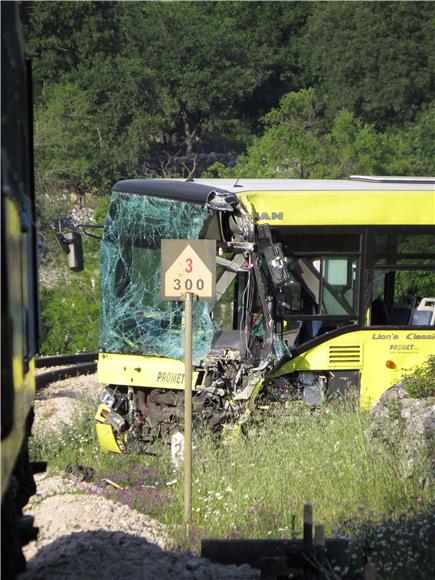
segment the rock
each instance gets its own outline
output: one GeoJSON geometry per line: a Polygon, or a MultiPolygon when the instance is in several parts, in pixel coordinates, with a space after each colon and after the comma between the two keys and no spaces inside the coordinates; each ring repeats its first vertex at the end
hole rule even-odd
{"type": "Polygon", "coordinates": [[[252,573],[252,567],[247,564],[243,564],[238,567],[238,569],[239,573],[243,574],[248,573],[252,573]]]}
{"type": "Polygon", "coordinates": [[[186,568],[191,571],[195,570],[201,565],[201,561],[197,558],[190,558],[190,559],[186,561],[186,568]]]}
{"type": "Polygon", "coordinates": [[[135,580],[142,580],[158,578],[172,580],[259,580],[260,572],[245,565],[239,567],[216,564],[184,552],[169,551],[170,540],[166,528],[155,520],[128,507],[98,495],[83,493],[92,486],[85,483],[72,483],[57,477],[38,476],[38,486],[42,494],[28,505],[40,530],[39,539],[25,547],[25,553],[28,560],[28,570],[20,576],[20,580],[94,580],[125,577],[135,580]]]}
{"type": "Polygon", "coordinates": [[[211,580],[211,575],[209,570],[203,565],[194,571],[194,576],[195,580],[211,580]]]}
{"type": "Polygon", "coordinates": [[[435,431],[435,397],[429,397],[418,399],[411,398],[400,383],[388,389],[372,407],[370,413],[373,419],[373,424],[367,433],[371,437],[401,448],[404,453],[404,461],[403,465],[412,470],[417,466],[419,453],[421,452],[428,456],[433,466],[435,466],[435,451],[434,447],[435,431]]]}

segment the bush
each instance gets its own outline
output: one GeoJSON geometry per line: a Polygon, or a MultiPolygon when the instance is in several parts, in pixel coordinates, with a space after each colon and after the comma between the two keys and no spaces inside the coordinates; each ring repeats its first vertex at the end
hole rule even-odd
{"type": "Polygon", "coordinates": [[[40,351],[40,355],[65,354],[72,354],[80,352],[93,352],[97,350],[99,325],[99,284],[98,275],[91,271],[76,277],[66,275],[61,277],[60,282],[53,288],[41,288],[42,334],[42,341],[40,351]]]}
{"type": "Polygon", "coordinates": [[[424,364],[418,367],[414,370],[404,375],[403,380],[403,386],[410,396],[414,398],[421,398],[435,396],[435,355],[430,355],[424,364]]]}
{"type": "MultiPolygon", "coordinates": [[[[57,247],[45,269],[55,275],[57,281],[54,286],[40,287],[42,340],[40,351],[40,355],[65,354],[72,354],[80,352],[92,352],[97,350],[99,331],[99,309],[100,301],[99,278],[99,259],[100,243],[98,239],[83,235],[84,271],[79,273],[71,273],[66,267],[67,257],[57,247]]],[[[108,196],[96,200],[94,218],[97,225],[103,225],[110,197],[108,196]]],[[[91,234],[98,236],[102,236],[102,229],[94,230],[90,229],[91,234]]]]}

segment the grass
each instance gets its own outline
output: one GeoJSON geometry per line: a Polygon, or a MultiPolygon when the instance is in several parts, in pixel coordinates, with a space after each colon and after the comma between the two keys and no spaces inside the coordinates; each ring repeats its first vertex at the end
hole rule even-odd
{"type": "Polygon", "coordinates": [[[371,441],[365,434],[370,424],[370,417],[349,401],[338,401],[315,413],[296,401],[287,408],[280,408],[248,426],[248,436],[238,438],[226,445],[217,444],[206,432],[194,434],[192,524],[189,539],[182,525],[183,499],[183,474],[172,471],[167,452],[158,458],[134,455],[113,456],[100,454],[94,433],[93,416],[95,409],[85,402],[82,413],[73,427],[63,431],[57,438],[37,434],[32,445],[32,456],[48,459],[52,471],[64,470],[67,463],[79,462],[94,467],[99,478],[106,477],[123,486],[123,490],[94,488],[98,492],[153,516],[169,527],[177,547],[197,551],[201,537],[265,538],[298,537],[301,532],[303,503],[313,503],[315,523],[324,523],[327,536],[344,534],[352,537],[350,560],[353,574],[357,574],[367,557],[371,560],[383,578],[413,578],[414,560],[417,555],[422,569],[417,577],[425,578],[425,569],[429,570],[424,539],[434,527],[430,481],[431,472],[428,460],[422,456],[411,473],[403,467],[400,448],[371,441]]]}
{"type": "Polygon", "coordinates": [[[96,436],[94,419],[97,408],[95,398],[83,396],[79,398],[78,411],[73,424],[60,426],[57,431],[43,431],[40,426],[37,431],[33,430],[33,435],[30,439],[29,449],[32,460],[48,462],[48,475],[63,473],[68,464],[79,464],[93,467],[98,474],[111,470],[115,470],[120,474],[128,474],[131,468],[141,462],[145,464],[149,458],[132,454],[121,455],[111,454],[105,454],[101,452],[96,436]]]}

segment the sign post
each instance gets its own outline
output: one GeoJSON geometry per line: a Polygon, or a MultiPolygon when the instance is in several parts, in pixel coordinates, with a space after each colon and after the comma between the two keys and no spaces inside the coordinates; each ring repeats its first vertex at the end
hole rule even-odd
{"type": "Polygon", "coordinates": [[[192,482],[192,342],[192,323],[193,303],[195,299],[211,301],[215,301],[216,251],[216,240],[161,240],[161,300],[183,300],[185,304],[184,320],[185,324],[184,340],[185,350],[184,363],[185,367],[184,400],[184,519],[186,524],[190,524],[191,516],[192,482]]]}
{"type": "Polygon", "coordinates": [[[191,519],[192,476],[192,317],[193,295],[191,292],[187,292],[185,298],[185,311],[184,315],[185,321],[185,374],[184,407],[184,519],[187,524],[191,519]]]}

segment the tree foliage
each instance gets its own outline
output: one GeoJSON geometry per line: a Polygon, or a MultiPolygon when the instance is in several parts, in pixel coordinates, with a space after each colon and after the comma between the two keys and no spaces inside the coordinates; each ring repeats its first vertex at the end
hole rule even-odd
{"type": "MultiPolygon", "coordinates": [[[[51,222],[68,206],[69,192],[107,192],[118,179],[156,175],[171,176],[172,160],[181,155],[188,159],[211,152],[241,154],[235,167],[230,169],[219,163],[209,168],[208,175],[268,178],[344,178],[353,173],[407,175],[434,174],[435,110],[432,102],[435,54],[433,28],[435,4],[428,2],[115,2],[87,1],[21,2],[28,57],[32,58],[35,106],[35,153],[39,219],[42,224],[51,222]]],[[[86,251],[91,258],[90,270],[42,292],[44,353],[95,349],[99,300],[91,280],[97,270],[97,249],[86,251]],[[65,333],[61,320],[75,323],[74,332],[65,333]]],[[[405,285],[422,283],[417,278],[400,280],[405,285]]]]}
{"type": "MultiPolygon", "coordinates": [[[[421,174],[433,171],[433,59],[434,51],[433,28],[435,8],[431,2],[316,2],[74,2],[28,2],[21,4],[28,52],[33,61],[36,107],[35,124],[37,175],[47,189],[107,190],[116,179],[165,172],[164,161],[174,156],[232,149],[245,153],[236,171],[262,177],[343,177],[352,172],[421,174]]],[[[229,171],[215,166],[214,175],[229,171]]]]}
{"type": "Polygon", "coordinates": [[[247,150],[233,169],[229,170],[218,166],[210,168],[209,175],[218,177],[233,176],[241,177],[334,179],[347,178],[352,174],[383,175],[387,174],[430,175],[435,171],[433,151],[435,137],[434,126],[428,123],[434,116],[433,108],[426,110],[419,115],[415,123],[409,123],[405,129],[396,129],[382,133],[372,124],[363,122],[350,111],[343,109],[330,120],[325,117],[325,111],[313,88],[284,95],[279,106],[263,118],[264,132],[247,150]]]}
{"type": "Polygon", "coordinates": [[[307,81],[319,88],[329,113],[333,115],[342,109],[347,109],[357,116],[382,128],[409,120],[414,120],[422,105],[431,101],[434,90],[434,63],[435,47],[434,36],[435,16],[434,5],[429,2],[318,2],[306,26],[302,39],[301,59],[303,63],[307,81]]]}

